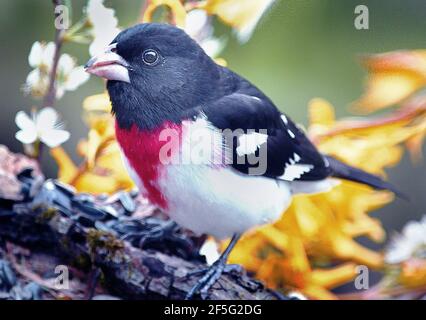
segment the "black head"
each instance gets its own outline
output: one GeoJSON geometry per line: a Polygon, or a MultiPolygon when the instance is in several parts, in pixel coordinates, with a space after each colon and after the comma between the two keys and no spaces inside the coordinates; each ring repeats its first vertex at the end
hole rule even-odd
{"type": "Polygon", "coordinates": [[[92,58],[86,66],[86,70],[91,73],[108,79],[107,86],[118,122],[121,127],[130,128],[134,123],[143,129],[157,126],[166,120],[177,122],[182,111],[196,106],[214,98],[217,93],[217,85],[221,80],[221,70],[210,57],[206,55],[202,48],[181,29],[165,24],[141,24],[125,30],[120,33],[102,55],[92,58]]]}

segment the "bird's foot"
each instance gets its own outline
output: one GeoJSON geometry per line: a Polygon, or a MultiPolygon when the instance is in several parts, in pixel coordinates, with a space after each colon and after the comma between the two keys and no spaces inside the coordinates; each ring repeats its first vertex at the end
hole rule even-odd
{"type": "Polygon", "coordinates": [[[143,235],[140,239],[139,243],[139,247],[143,248],[148,243],[161,241],[167,238],[173,238],[173,236],[175,232],[178,228],[177,224],[172,221],[168,221],[163,224],[158,226],[154,227],[144,234],[143,235]]]}
{"type": "Polygon", "coordinates": [[[194,271],[187,274],[186,277],[189,277],[203,275],[192,288],[186,295],[185,300],[189,300],[193,298],[198,292],[203,300],[208,296],[208,290],[212,287],[222,274],[226,273],[237,272],[241,272],[242,269],[241,266],[233,264],[226,264],[226,259],[219,259],[213,263],[210,267],[203,268],[199,270],[194,271]]]}
{"type": "Polygon", "coordinates": [[[174,238],[174,236],[178,227],[174,222],[170,220],[159,224],[148,225],[143,228],[145,229],[141,231],[139,225],[133,226],[128,227],[129,230],[123,234],[122,239],[127,240],[137,246],[141,248],[151,243],[158,243],[170,238],[174,238]]]}
{"type": "MultiPolygon", "coordinates": [[[[241,273],[243,269],[241,266],[242,265],[234,264],[225,264],[224,268],[222,272],[224,274],[228,274],[234,272],[241,273]]],[[[209,265],[208,267],[204,267],[199,269],[200,270],[195,270],[187,273],[185,277],[186,278],[192,277],[195,276],[200,276],[206,274],[211,267],[209,265]]]]}

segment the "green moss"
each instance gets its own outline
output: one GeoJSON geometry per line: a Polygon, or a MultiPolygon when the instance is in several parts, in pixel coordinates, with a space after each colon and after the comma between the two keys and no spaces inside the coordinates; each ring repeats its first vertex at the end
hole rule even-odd
{"type": "Polygon", "coordinates": [[[47,207],[40,207],[34,209],[38,209],[42,212],[37,216],[36,221],[39,223],[44,223],[48,222],[57,215],[57,211],[55,208],[47,207]]]}
{"type": "Polygon", "coordinates": [[[124,245],[122,241],[118,239],[111,233],[104,231],[93,229],[89,229],[87,235],[87,240],[92,258],[96,256],[99,253],[104,253],[101,251],[106,251],[107,258],[112,258],[116,257],[121,254],[124,247],[124,245]]]}
{"type": "Polygon", "coordinates": [[[83,254],[82,254],[78,256],[72,261],[74,266],[75,265],[77,268],[84,269],[88,269],[90,268],[92,264],[89,257],[87,255],[83,254]]]}

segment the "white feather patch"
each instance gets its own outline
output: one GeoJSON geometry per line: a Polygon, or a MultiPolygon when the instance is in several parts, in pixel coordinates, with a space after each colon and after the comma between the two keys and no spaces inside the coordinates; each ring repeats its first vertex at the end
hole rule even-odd
{"type": "Polygon", "coordinates": [[[332,188],[340,184],[340,181],[336,179],[328,178],[327,179],[316,181],[296,181],[290,182],[290,186],[291,188],[292,194],[313,194],[330,191],[332,188]]]}
{"type": "Polygon", "coordinates": [[[183,136],[181,149],[180,159],[183,164],[197,164],[220,165],[232,162],[232,152],[224,143],[222,133],[209,121],[204,113],[201,113],[192,121],[187,120],[182,122],[183,128],[183,136]]]}
{"type": "Polygon", "coordinates": [[[268,135],[266,134],[259,133],[255,132],[251,132],[251,133],[241,135],[238,139],[239,145],[236,149],[238,156],[242,156],[250,154],[252,154],[263,144],[267,142],[268,135]]]}
{"type": "Polygon", "coordinates": [[[313,165],[305,164],[298,164],[298,163],[301,159],[299,155],[295,153],[294,153],[292,158],[290,158],[288,163],[286,163],[283,175],[278,178],[281,179],[288,181],[292,181],[299,178],[304,174],[310,172],[314,167],[313,165]]]}

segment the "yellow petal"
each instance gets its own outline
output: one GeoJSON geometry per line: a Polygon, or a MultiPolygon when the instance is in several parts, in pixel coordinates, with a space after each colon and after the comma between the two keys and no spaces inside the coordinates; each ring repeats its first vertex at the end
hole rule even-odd
{"type": "Polygon", "coordinates": [[[407,71],[415,73],[421,76],[426,76],[426,50],[416,50],[412,51],[404,50],[399,50],[401,51],[396,51],[372,55],[364,57],[362,61],[366,68],[372,72],[391,71],[407,71]]]}
{"type": "Polygon", "coordinates": [[[50,151],[51,156],[53,157],[56,162],[58,166],[58,179],[63,182],[66,183],[70,183],[77,172],[77,168],[71,159],[66,152],[62,147],[57,147],[55,148],[51,148],[50,151]]]}
{"type": "Polygon", "coordinates": [[[186,17],[186,12],[184,7],[182,3],[178,0],[150,0],[149,4],[144,13],[143,22],[152,22],[153,15],[157,8],[161,6],[167,6],[171,11],[173,15],[174,23],[177,27],[183,28],[185,27],[186,17]]]}
{"type": "Polygon", "coordinates": [[[312,283],[316,284],[318,286],[328,288],[332,288],[343,284],[351,280],[355,277],[356,273],[356,264],[352,263],[348,263],[333,268],[327,269],[314,269],[311,274],[312,283]]]}
{"type": "Polygon", "coordinates": [[[307,286],[301,290],[302,293],[311,299],[320,300],[338,300],[337,296],[332,293],[328,290],[327,290],[320,286],[312,285],[308,285],[310,286],[307,286]]]}
{"type": "Polygon", "coordinates": [[[327,101],[323,99],[319,98],[315,98],[310,101],[308,106],[308,110],[310,125],[322,125],[328,127],[334,124],[335,120],[335,114],[334,107],[327,101]]]}
{"type": "Polygon", "coordinates": [[[406,145],[408,150],[409,150],[411,157],[414,163],[420,163],[423,158],[423,155],[422,150],[423,144],[426,134],[426,129],[425,132],[422,132],[415,135],[406,141],[406,145]]]}
{"type": "Polygon", "coordinates": [[[262,16],[275,0],[258,0],[249,2],[245,0],[208,0],[199,6],[212,15],[216,15],[223,21],[237,30],[240,41],[247,41],[251,35],[262,16]]]}
{"type": "Polygon", "coordinates": [[[415,73],[402,71],[391,71],[387,72],[383,72],[372,74],[369,78],[366,93],[356,102],[354,104],[356,111],[367,113],[376,111],[398,103],[405,99],[425,85],[425,79],[415,73]]]}
{"type": "Polygon", "coordinates": [[[76,181],[74,185],[76,189],[80,192],[86,192],[94,194],[100,194],[104,193],[111,194],[119,190],[119,187],[116,180],[111,176],[106,176],[98,175],[88,172],[86,172],[76,181]]]}
{"type": "Polygon", "coordinates": [[[103,94],[98,94],[90,96],[84,99],[83,104],[83,109],[86,111],[100,111],[109,113],[111,110],[111,104],[109,96],[107,93],[101,93],[103,94]]]}

